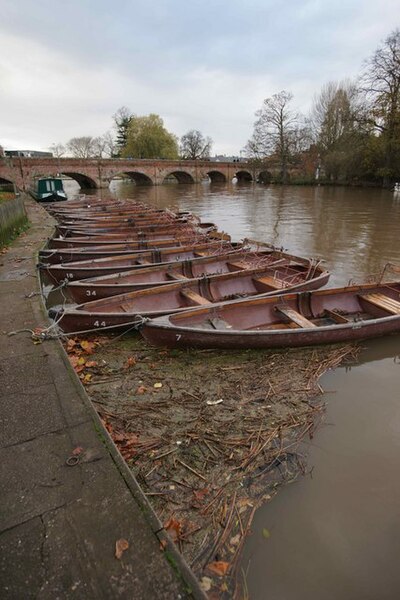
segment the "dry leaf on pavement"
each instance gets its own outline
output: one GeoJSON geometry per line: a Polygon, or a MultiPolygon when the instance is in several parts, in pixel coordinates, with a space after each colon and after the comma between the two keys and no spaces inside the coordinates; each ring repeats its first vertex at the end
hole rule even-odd
{"type": "Polygon", "coordinates": [[[115,557],[119,560],[120,560],[122,556],[124,551],[125,551],[129,548],[129,544],[127,540],[123,538],[116,540],[115,549],[115,557]]]}

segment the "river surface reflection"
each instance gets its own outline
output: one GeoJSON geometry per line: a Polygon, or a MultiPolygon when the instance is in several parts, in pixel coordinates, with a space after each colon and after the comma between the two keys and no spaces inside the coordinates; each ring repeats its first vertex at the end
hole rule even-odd
{"type": "MultiPolygon", "coordinates": [[[[400,336],[367,342],[357,364],[350,368],[340,368],[324,376],[321,382],[325,389],[336,391],[325,396],[328,403],[325,425],[320,429],[309,447],[308,466],[313,467],[312,474],[281,490],[275,499],[257,512],[252,531],[245,547],[242,566],[247,573],[247,583],[252,600],[396,600],[400,597],[400,402],[400,336]],[[272,535],[266,540],[262,535],[262,528],[268,528],[272,535]]],[[[237,240],[248,237],[270,242],[301,255],[317,256],[325,260],[332,273],[330,285],[346,284],[350,279],[361,280],[380,271],[387,261],[400,262],[400,196],[383,190],[245,185],[218,186],[209,184],[191,186],[169,185],[147,188],[116,182],[111,189],[112,195],[140,200],[162,207],[173,206],[196,213],[205,221],[213,221],[237,240]]]]}

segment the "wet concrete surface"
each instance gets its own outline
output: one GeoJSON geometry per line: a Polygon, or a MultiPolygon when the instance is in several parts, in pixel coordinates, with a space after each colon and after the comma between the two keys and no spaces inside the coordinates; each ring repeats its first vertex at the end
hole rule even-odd
{"type": "Polygon", "coordinates": [[[2,600],[72,598],[81,599],[136,598],[179,599],[205,596],[173,545],[166,540],[168,553],[161,551],[160,540],[164,540],[162,525],[154,515],[131,474],[110,440],[72,370],[58,340],[52,339],[36,344],[30,335],[36,327],[46,328],[49,324],[39,299],[33,251],[42,244],[45,235],[52,232],[53,226],[44,212],[33,200],[27,200],[32,227],[14,242],[9,252],[2,255],[0,274],[2,281],[0,293],[0,404],[0,595],[2,600]],[[130,543],[120,560],[115,557],[116,540],[125,539],[130,543]],[[22,276],[19,265],[23,261],[28,271],[22,276]],[[30,252],[30,260],[24,258],[30,252]]]}

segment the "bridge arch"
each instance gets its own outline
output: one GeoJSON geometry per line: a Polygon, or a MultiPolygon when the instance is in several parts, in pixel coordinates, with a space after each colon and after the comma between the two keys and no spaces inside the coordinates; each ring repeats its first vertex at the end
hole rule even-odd
{"type": "Polygon", "coordinates": [[[227,178],[225,174],[220,171],[216,170],[212,170],[207,172],[207,174],[212,184],[213,183],[225,183],[227,182],[227,178]]]}
{"type": "Polygon", "coordinates": [[[246,182],[250,182],[254,179],[253,178],[250,172],[246,170],[240,170],[235,173],[235,176],[237,180],[237,182],[241,183],[246,182]]]}
{"type": "Polygon", "coordinates": [[[180,184],[192,184],[196,183],[192,175],[186,171],[180,170],[175,170],[177,171],[173,171],[166,174],[163,179],[163,183],[164,183],[169,179],[173,177],[180,184]]]}
{"type": "Polygon", "coordinates": [[[268,184],[272,182],[273,177],[271,172],[267,170],[264,170],[259,173],[257,178],[257,182],[261,184],[268,184]]]}
{"type": "Polygon", "coordinates": [[[136,169],[132,170],[127,169],[123,171],[111,171],[107,173],[106,179],[110,184],[118,179],[128,179],[132,181],[137,185],[155,185],[154,179],[150,175],[145,172],[136,169]]]}
{"type": "Polygon", "coordinates": [[[125,175],[131,179],[137,184],[135,185],[153,185],[154,183],[151,177],[146,174],[139,171],[126,171],[122,174],[125,175]]]}
{"type": "Polygon", "coordinates": [[[84,174],[76,172],[64,171],[61,174],[71,178],[75,180],[79,185],[83,189],[97,189],[98,185],[94,179],[84,174]]]}
{"type": "Polygon", "coordinates": [[[10,180],[0,176],[0,185],[13,185],[13,182],[10,180]]]}

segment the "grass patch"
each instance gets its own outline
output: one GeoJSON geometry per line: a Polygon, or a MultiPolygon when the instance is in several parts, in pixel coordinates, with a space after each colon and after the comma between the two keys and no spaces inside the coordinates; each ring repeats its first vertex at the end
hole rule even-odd
{"type": "Polygon", "coordinates": [[[10,226],[6,228],[0,230],[0,248],[3,248],[7,246],[21,234],[29,229],[30,224],[26,216],[23,216],[15,222],[10,226]]]}

